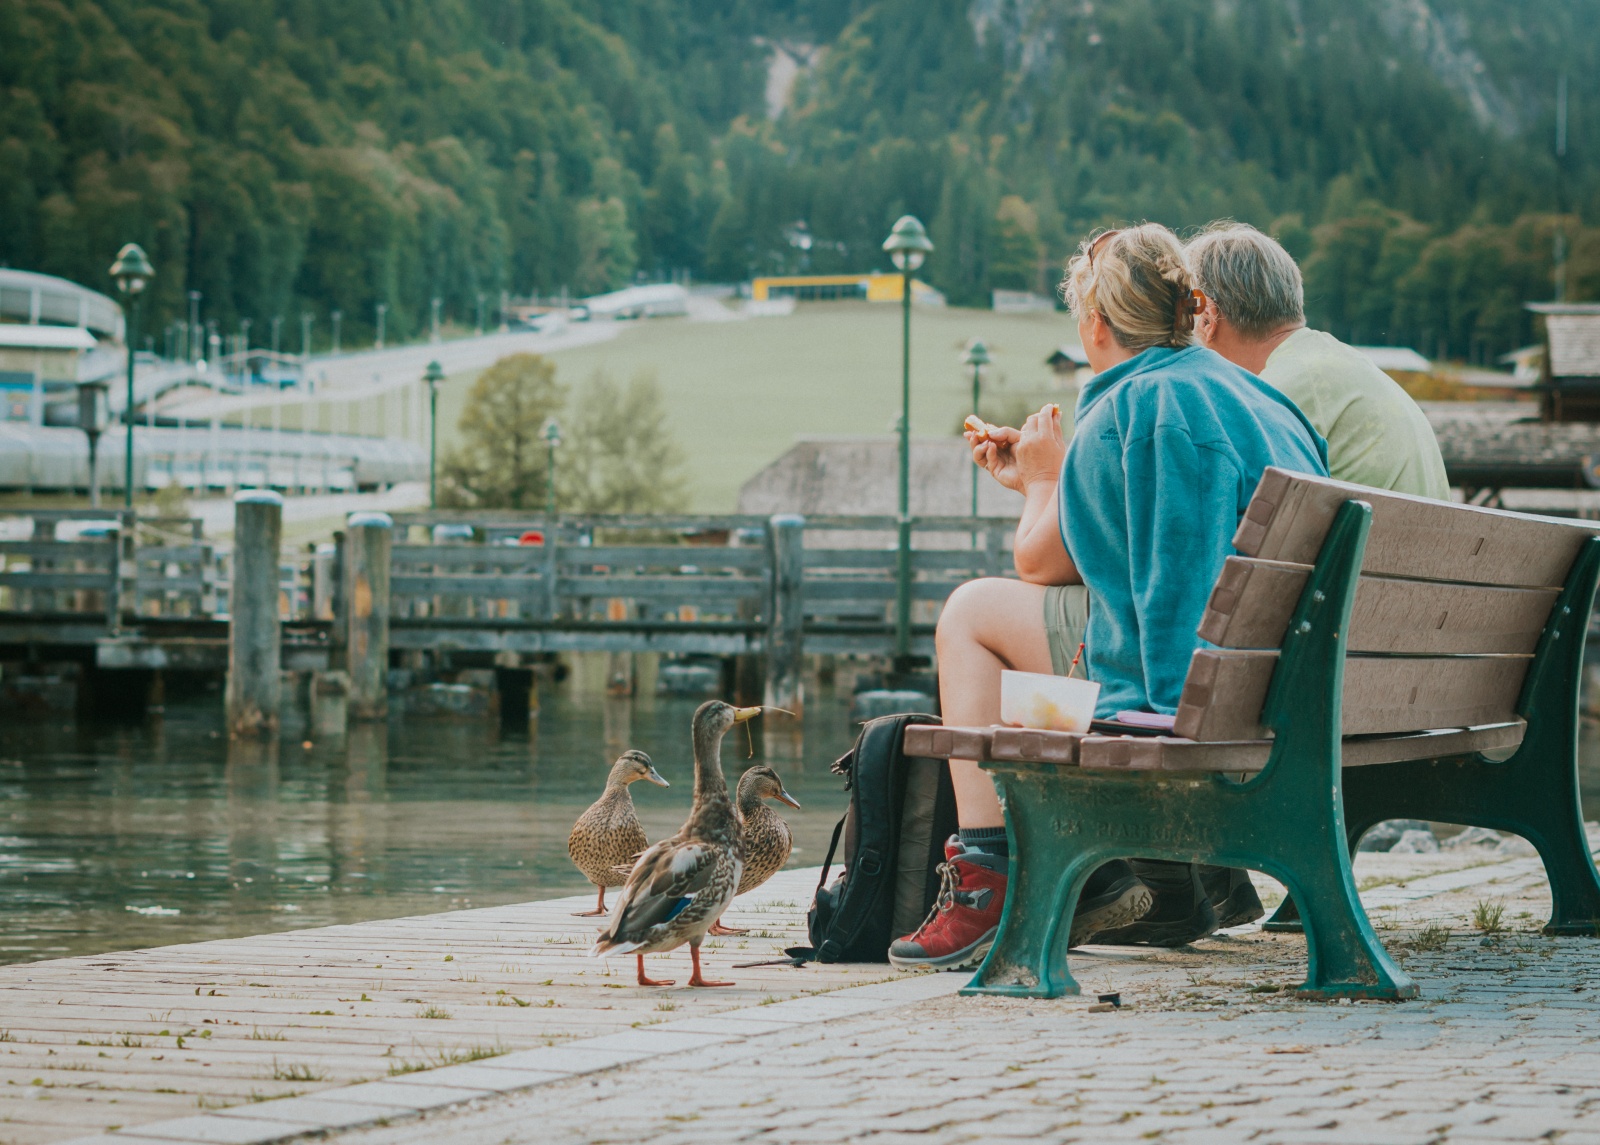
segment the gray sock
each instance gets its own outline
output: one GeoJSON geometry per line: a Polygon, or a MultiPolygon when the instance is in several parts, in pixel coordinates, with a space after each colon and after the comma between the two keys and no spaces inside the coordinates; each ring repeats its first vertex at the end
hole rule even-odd
{"type": "Polygon", "coordinates": [[[958,829],[959,840],[968,851],[978,851],[995,858],[1009,858],[1009,846],[1005,827],[985,828],[969,828],[963,827],[958,829]]]}

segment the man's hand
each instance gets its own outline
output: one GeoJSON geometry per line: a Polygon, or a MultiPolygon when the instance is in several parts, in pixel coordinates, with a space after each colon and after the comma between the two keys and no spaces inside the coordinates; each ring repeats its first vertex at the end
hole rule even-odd
{"type": "Polygon", "coordinates": [[[1040,483],[1056,484],[1066,448],[1061,426],[1059,405],[1050,402],[1028,418],[1020,430],[1008,427],[989,426],[986,433],[970,430],[963,434],[972,446],[974,463],[983,467],[1004,487],[1025,494],[1029,486],[1040,483]]]}

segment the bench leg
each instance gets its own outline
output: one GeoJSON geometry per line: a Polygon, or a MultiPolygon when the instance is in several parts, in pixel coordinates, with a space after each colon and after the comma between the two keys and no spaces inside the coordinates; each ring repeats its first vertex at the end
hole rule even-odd
{"type": "Polygon", "coordinates": [[[1314,998],[1348,997],[1397,1000],[1417,997],[1419,987],[1391,960],[1372,928],[1361,906],[1346,854],[1339,853],[1320,863],[1308,863],[1302,855],[1296,863],[1289,883],[1293,902],[1307,904],[1301,919],[1306,933],[1308,966],[1306,982],[1296,991],[1300,996],[1314,998]]]}
{"type": "Polygon", "coordinates": [[[1346,806],[1383,807],[1386,817],[1406,817],[1484,827],[1519,835],[1535,846],[1544,864],[1552,895],[1552,914],[1544,932],[1557,935],[1600,936],[1600,878],[1589,853],[1576,774],[1576,735],[1540,735],[1533,725],[1514,757],[1501,763],[1474,757],[1374,766],[1345,772],[1346,806]]]}
{"type": "Polygon", "coordinates": [[[1292,894],[1287,894],[1272,915],[1261,925],[1264,931],[1279,933],[1302,933],[1304,928],[1298,908],[1292,894]]]}
{"type": "Polygon", "coordinates": [[[1080,988],[1069,972],[1066,955],[1071,919],[1084,883],[1105,858],[1096,853],[1083,852],[1067,858],[1047,790],[1049,782],[1037,776],[995,775],[995,781],[1004,806],[1011,854],[1006,901],[993,948],[961,994],[1048,998],[1080,993],[1080,988]]]}
{"type": "MultiPolygon", "coordinates": [[[[1361,818],[1367,813],[1365,808],[1353,807],[1348,788],[1345,792],[1346,828],[1349,854],[1353,863],[1361,837],[1373,826],[1382,821],[1383,816],[1361,818]]],[[[1262,929],[1273,933],[1304,933],[1302,919],[1293,895],[1287,893],[1271,917],[1262,924],[1262,929]]]]}

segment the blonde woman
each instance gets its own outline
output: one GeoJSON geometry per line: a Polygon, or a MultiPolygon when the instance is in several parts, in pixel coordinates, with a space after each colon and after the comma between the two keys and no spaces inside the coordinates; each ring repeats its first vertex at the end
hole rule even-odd
{"type": "MultiPolygon", "coordinates": [[[[1192,341],[1195,321],[1205,304],[1175,234],[1150,223],[1093,236],[1070,262],[1062,288],[1094,375],[1079,397],[1073,443],[1064,444],[1059,415],[1051,406],[986,440],[971,433],[974,461],[1026,499],[1014,546],[1018,580],[990,579],[967,583],[949,598],[937,630],[942,717],[952,725],[998,723],[1001,669],[1063,673],[1083,641],[1088,675],[1102,685],[1098,716],[1109,719],[1124,710],[1173,714],[1197,638],[1196,628],[1237,526],[1264,468],[1271,466],[1326,476],[1326,444],[1293,403],[1260,379],[1192,341]]],[[[951,760],[961,832],[947,843],[946,889],[922,928],[891,945],[890,960],[901,967],[965,968],[981,961],[993,940],[1005,894],[1007,862],[1003,815],[991,781],[974,762],[951,760]]],[[[1147,914],[1163,922],[1151,941],[1196,938],[1217,923],[1194,870],[1183,864],[1150,869],[1153,887],[1123,861],[1105,864],[1088,882],[1072,924],[1072,944],[1128,926],[1147,914]]]]}

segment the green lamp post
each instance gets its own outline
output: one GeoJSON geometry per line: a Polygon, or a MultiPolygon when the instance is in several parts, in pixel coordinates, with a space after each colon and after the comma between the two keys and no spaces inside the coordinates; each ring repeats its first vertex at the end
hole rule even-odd
{"type": "MultiPolygon", "coordinates": [[[[983,341],[979,339],[972,339],[962,361],[972,367],[972,412],[974,416],[980,416],[980,400],[981,368],[991,363],[991,358],[983,341]]],[[[977,466],[973,466],[971,477],[971,516],[978,517],[978,491],[979,483],[977,466]]]]}
{"type": "Polygon", "coordinates": [[[436,470],[437,448],[437,405],[439,386],[446,378],[439,361],[429,361],[422,380],[429,386],[430,402],[430,508],[437,508],[437,491],[436,470]]]}
{"type": "Polygon", "coordinates": [[[562,443],[560,428],[554,417],[547,420],[542,430],[542,436],[547,446],[546,501],[547,515],[553,519],[556,513],[555,451],[562,443]]]}
{"type": "Polygon", "coordinates": [[[124,417],[126,425],[125,486],[125,508],[132,510],[134,502],[134,421],[135,399],[134,383],[137,336],[137,300],[154,274],[153,268],[141,247],[133,242],[122,247],[109,272],[118,289],[128,300],[128,313],[126,325],[127,365],[127,390],[124,417]]]}
{"type": "Polygon", "coordinates": [[[903,671],[909,667],[911,614],[911,520],[909,504],[910,360],[910,335],[912,280],[933,246],[919,220],[909,214],[896,221],[883,247],[902,274],[903,321],[902,326],[902,410],[899,425],[898,486],[898,541],[895,642],[896,670],[903,671]]]}

